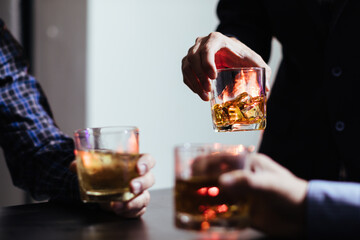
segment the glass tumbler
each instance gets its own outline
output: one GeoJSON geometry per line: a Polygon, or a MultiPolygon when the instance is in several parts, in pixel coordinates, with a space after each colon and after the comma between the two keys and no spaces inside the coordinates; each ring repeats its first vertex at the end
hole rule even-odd
{"type": "Polygon", "coordinates": [[[210,98],[212,117],[214,130],[218,132],[248,131],[251,130],[263,130],[266,126],[266,96],[265,69],[258,67],[245,67],[239,68],[219,69],[217,78],[211,81],[211,98],[210,98]]]}
{"type": "Polygon", "coordinates": [[[224,173],[229,171],[241,169],[247,171],[247,165],[246,158],[253,148],[240,145],[227,145],[215,143],[211,144],[192,144],[189,143],[175,147],[175,189],[174,193],[175,207],[175,224],[178,228],[203,231],[212,230],[221,230],[240,229],[248,226],[248,220],[249,202],[246,197],[234,200],[228,193],[222,189],[219,183],[219,176],[224,173]]]}
{"type": "Polygon", "coordinates": [[[80,192],[82,201],[89,202],[127,201],[135,197],[130,188],[130,181],[138,175],[136,166],[141,154],[139,154],[139,131],[137,127],[115,126],[117,127],[110,127],[88,128],[75,131],[74,136],[75,141],[77,170],[79,181],[80,192]]]}

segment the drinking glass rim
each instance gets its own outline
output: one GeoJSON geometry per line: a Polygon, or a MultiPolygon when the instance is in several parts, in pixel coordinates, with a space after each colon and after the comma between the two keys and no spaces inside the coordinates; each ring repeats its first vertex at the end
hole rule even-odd
{"type": "Polygon", "coordinates": [[[218,74],[219,72],[228,71],[233,71],[248,70],[260,70],[265,71],[265,68],[263,67],[234,67],[230,68],[223,68],[217,69],[218,74]]]}
{"type": "Polygon", "coordinates": [[[253,148],[252,147],[250,144],[249,146],[242,144],[235,144],[217,143],[219,142],[211,143],[195,143],[188,142],[180,144],[179,144],[175,146],[174,150],[178,152],[180,151],[184,151],[192,149],[198,149],[202,148],[209,149],[213,149],[215,150],[217,146],[220,149],[224,149],[234,147],[240,148],[239,147],[243,148],[244,151],[250,151],[248,150],[253,148]]]}
{"type": "Polygon", "coordinates": [[[110,134],[117,133],[121,132],[132,131],[136,133],[139,133],[139,128],[135,126],[127,126],[123,125],[125,126],[113,126],[95,127],[87,127],[89,128],[78,129],[74,131],[74,136],[76,137],[80,136],[84,134],[94,133],[94,130],[99,129],[105,129],[105,132],[102,132],[102,134],[110,134]],[[113,130],[114,131],[109,131],[109,130],[113,130]]]}

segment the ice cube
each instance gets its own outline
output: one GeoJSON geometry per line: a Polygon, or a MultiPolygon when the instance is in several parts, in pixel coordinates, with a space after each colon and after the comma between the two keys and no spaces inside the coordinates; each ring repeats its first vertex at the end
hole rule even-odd
{"type": "Polygon", "coordinates": [[[215,122],[216,125],[222,125],[227,122],[229,121],[229,117],[226,110],[225,112],[224,109],[221,105],[222,104],[217,104],[213,106],[213,118],[215,122]]]}
{"type": "Polygon", "coordinates": [[[236,101],[237,106],[241,109],[245,106],[243,105],[250,103],[252,99],[251,100],[251,96],[246,92],[241,93],[239,96],[237,96],[234,101],[235,103],[236,101]]]}
{"type": "Polygon", "coordinates": [[[244,117],[238,106],[235,106],[231,105],[230,107],[229,105],[228,112],[230,122],[235,122],[240,120],[244,117]]]}
{"type": "Polygon", "coordinates": [[[256,102],[251,104],[246,104],[242,110],[242,114],[248,119],[252,120],[258,117],[263,117],[263,114],[261,110],[260,109],[259,104],[260,103],[256,102]]]}
{"type": "Polygon", "coordinates": [[[260,109],[262,113],[266,110],[264,108],[265,100],[264,102],[264,97],[260,96],[259,96],[252,98],[252,102],[258,104],[260,109]]]}

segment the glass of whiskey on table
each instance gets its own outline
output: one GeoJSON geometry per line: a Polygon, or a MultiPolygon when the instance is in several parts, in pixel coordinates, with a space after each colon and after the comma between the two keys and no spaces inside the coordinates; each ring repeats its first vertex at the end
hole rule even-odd
{"type": "Polygon", "coordinates": [[[130,181],[138,175],[136,168],[137,162],[142,155],[139,152],[139,131],[137,127],[116,126],[118,127],[111,127],[88,128],[75,131],[74,135],[77,169],[81,198],[83,202],[97,202],[120,201],[127,201],[135,197],[130,188],[130,181]]]}
{"type": "Polygon", "coordinates": [[[246,228],[248,225],[249,199],[245,196],[240,199],[234,199],[234,196],[222,189],[219,183],[219,178],[221,174],[234,170],[241,169],[245,171],[249,168],[246,161],[248,155],[254,149],[240,145],[226,145],[217,143],[207,144],[187,144],[175,146],[175,189],[174,193],[175,207],[175,224],[177,228],[192,230],[209,231],[236,230],[246,228]]]}
{"type": "Polygon", "coordinates": [[[218,69],[218,77],[214,80],[211,81],[211,110],[214,130],[218,132],[248,131],[251,130],[263,130],[266,126],[266,98],[265,69],[258,67],[244,67],[240,68],[236,68],[218,69]]]}

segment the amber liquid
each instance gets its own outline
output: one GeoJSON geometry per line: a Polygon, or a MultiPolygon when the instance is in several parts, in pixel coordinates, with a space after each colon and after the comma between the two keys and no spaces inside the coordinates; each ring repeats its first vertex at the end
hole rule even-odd
{"type": "Polygon", "coordinates": [[[104,150],[93,150],[89,151],[77,151],[77,168],[82,199],[85,202],[116,201],[127,201],[133,198],[134,194],[130,190],[130,181],[138,175],[136,168],[137,162],[141,155],[137,154],[118,153],[116,152],[104,150]]]}
{"type": "Polygon", "coordinates": [[[176,226],[180,228],[198,230],[204,230],[220,228],[224,227],[228,229],[233,228],[237,229],[246,227],[248,223],[247,221],[248,217],[249,204],[247,200],[243,199],[242,200],[238,199],[234,200],[224,193],[219,186],[217,178],[195,177],[188,180],[176,180],[175,189],[175,213],[176,211],[175,222],[176,226]]]}
{"type": "Polygon", "coordinates": [[[239,130],[257,130],[265,129],[266,125],[266,117],[265,102],[265,98],[261,96],[251,97],[248,93],[244,92],[234,99],[220,104],[216,104],[212,106],[212,110],[213,122],[216,130],[220,131],[235,130],[233,126],[239,126],[239,130]],[[245,127],[241,129],[241,126],[248,126],[254,126],[248,129],[245,127]]]}

